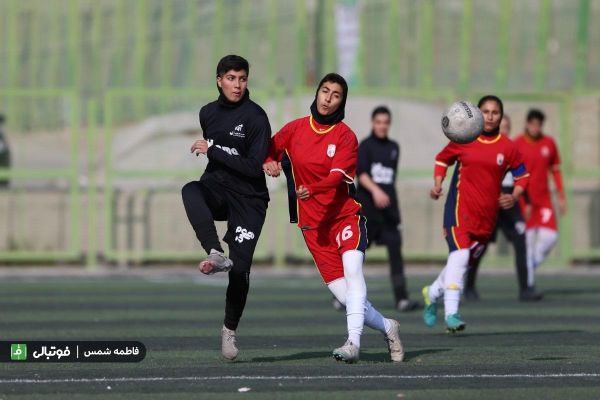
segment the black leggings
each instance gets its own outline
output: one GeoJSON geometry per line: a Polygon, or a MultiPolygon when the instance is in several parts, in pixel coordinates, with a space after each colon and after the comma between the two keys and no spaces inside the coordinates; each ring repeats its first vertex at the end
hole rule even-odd
{"type": "Polygon", "coordinates": [[[244,310],[249,289],[249,277],[254,251],[264,223],[268,203],[265,199],[245,196],[233,192],[217,183],[206,181],[193,181],[185,185],[182,189],[182,196],[187,216],[201,245],[208,254],[213,249],[223,252],[218,236],[214,221],[219,220],[227,220],[228,230],[223,240],[229,245],[229,258],[233,261],[233,266],[229,273],[229,283],[226,294],[226,301],[224,325],[229,329],[236,330],[244,310]]]}

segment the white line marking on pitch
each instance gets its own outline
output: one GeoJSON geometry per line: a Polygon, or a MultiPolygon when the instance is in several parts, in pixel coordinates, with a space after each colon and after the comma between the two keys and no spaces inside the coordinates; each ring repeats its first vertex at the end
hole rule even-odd
{"type": "Polygon", "coordinates": [[[75,383],[125,382],[184,381],[250,380],[337,380],[360,379],[396,379],[400,380],[437,379],[465,379],[469,378],[488,379],[508,379],[512,378],[535,379],[562,378],[600,378],[600,373],[558,373],[556,374],[441,374],[437,375],[433,374],[429,375],[357,375],[353,376],[345,375],[301,376],[283,375],[285,376],[255,376],[245,375],[211,376],[205,377],[199,376],[177,377],[146,377],[84,378],[54,379],[0,379],[0,384],[32,384],[75,383]]]}

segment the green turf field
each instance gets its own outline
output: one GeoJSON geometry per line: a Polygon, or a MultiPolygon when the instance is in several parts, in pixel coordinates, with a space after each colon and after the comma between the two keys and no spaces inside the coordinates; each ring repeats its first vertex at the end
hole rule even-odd
{"type": "MultiPolygon", "coordinates": [[[[220,360],[220,331],[224,298],[224,280],[217,277],[163,281],[135,278],[5,278],[0,284],[0,340],[140,340],[148,349],[146,360],[138,364],[0,364],[0,399],[138,399],[161,398],[260,399],[280,398],[285,399],[399,399],[559,399],[600,398],[600,276],[543,276],[539,286],[546,290],[546,298],[542,303],[525,304],[517,302],[514,276],[483,276],[480,281],[481,303],[464,305],[462,313],[469,327],[463,334],[447,336],[441,326],[429,330],[421,322],[420,313],[398,315],[391,310],[391,294],[385,277],[368,279],[369,297],[385,314],[400,317],[407,361],[399,365],[389,362],[385,345],[380,335],[368,330],[363,339],[361,363],[354,365],[338,364],[330,356],[331,350],[345,341],[345,316],[330,307],[330,296],[317,278],[254,278],[245,315],[238,330],[240,357],[234,364],[220,360]],[[243,386],[251,389],[245,393],[237,392],[243,386]]],[[[431,278],[420,276],[410,280],[413,294],[431,278]]]]}

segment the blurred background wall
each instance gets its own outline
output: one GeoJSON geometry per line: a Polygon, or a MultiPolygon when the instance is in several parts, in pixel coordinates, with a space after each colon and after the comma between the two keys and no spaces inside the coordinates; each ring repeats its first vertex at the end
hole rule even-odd
{"type": "MultiPolygon", "coordinates": [[[[2,129],[8,162],[0,166],[0,263],[84,262],[91,267],[100,262],[123,264],[197,261],[202,254],[181,205],[179,190],[186,181],[200,177],[206,160],[189,155],[189,145],[201,135],[197,117],[198,108],[217,97],[214,79],[216,63],[224,54],[241,54],[251,62],[250,95],[268,111],[274,133],[287,120],[307,114],[317,81],[328,71],[341,71],[351,84],[346,121],[361,139],[369,134],[369,111],[378,104],[388,104],[393,111],[393,136],[402,146],[401,173],[398,185],[403,213],[404,249],[408,260],[429,262],[443,259],[446,249],[440,230],[443,204],[428,201],[433,157],[446,142],[438,123],[445,106],[460,98],[476,102],[480,95],[492,92],[502,97],[513,120],[513,135],[521,132],[526,111],[535,105],[547,113],[546,132],[560,143],[570,211],[560,221],[561,241],[551,263],[559,265],[600,260],[600,0],[510,0],[488,1],[460,0],[67,0],[4,0],[0,2],[0,113],[7,117],[2,129]]],[[[268,179],[273,198],[257,254],[259,260],[277,265],[310,261],[296,228],[288,223],[283,181],[268,179]]],[[[500,241],[486,262],[497,265],[513,265],[505,242],[500,241]]],[[[370,261],[383,258],[382,249],[369,252],[370,261]]]]}

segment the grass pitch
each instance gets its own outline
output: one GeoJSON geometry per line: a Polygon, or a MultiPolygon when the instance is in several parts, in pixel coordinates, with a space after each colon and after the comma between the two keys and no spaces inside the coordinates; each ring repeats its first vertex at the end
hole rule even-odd
{"type": "MultiPolygon", "coordinates": [[[[139,340],[147,346],[147,358],[139,364],[78,364],[0,363],[0,399],[149,399],[153,398],[262,399],[442,399],[600,399],[600,275],[563,275],[541,277],[539,285],[547,295],[541,303],[518,303],[514,276],[481,275],[479,288],[483,299],[477,303],[465,303],[461,311],[467,324],[466,332],[451,336],[445,334],[441,323],[431,330],[422,324],[420,312],[401,314],[393,312],[390,285],[385,277],[368,277],[369,299],[387,316],[393,316],[401,322],[406,359],[402,364],[391,364],[381,335],[365,327],[360,364],[352,365],[338,364],[331,356],[331,350],[345,341],[345,315],[331,308],[329,293],[317,277],[273,277],[257,274],[252,279],[251,290],[244,318],[238,329],[240,357],[234,364],[220,359],[220,328],[222,324],[225,284],[223,277],[159,280],[129,277],[109,278],[4,278],[0,284],[0,340],[139,340]]],[[[413,276],[409,275],[411,291],[416,298],[421,286],[432,281],[430,276],[413,276]]]]}

